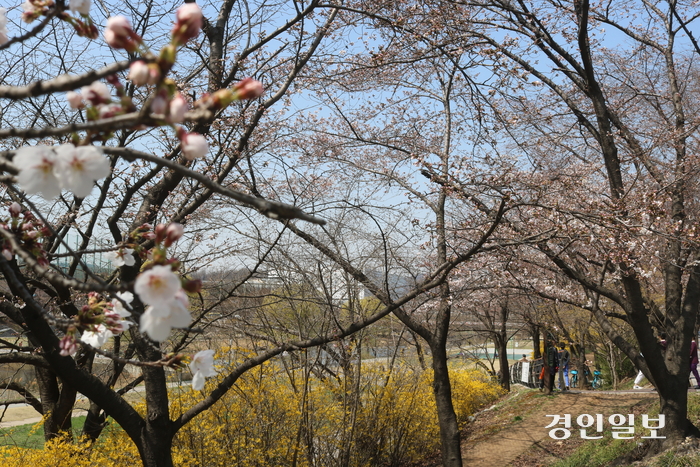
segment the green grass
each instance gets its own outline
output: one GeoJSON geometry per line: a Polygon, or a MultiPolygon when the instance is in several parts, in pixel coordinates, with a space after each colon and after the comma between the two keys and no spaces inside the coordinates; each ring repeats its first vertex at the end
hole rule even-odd
{"type": "MultiPolygon", "coordinates": [[[[35,424],[30,424],[7,428],[0,429],[0,446],[13,445],[34,449],[43,449],[44,445],[44,440],[43,423],[39,422],[35,424]]],[[[73,431],[75,435],[79,435],[85,420],[86,416],[80,416],[72,419],[73,431]]]]}
{"type": "Polygon", "coordinates": [[[551,467],[606,467],[615,459],[635,449],[636,443],[627,441],[610,439],[611,434],[606,432],[603,439],[585,443],[570,456],[552,465],[551,467]]]}

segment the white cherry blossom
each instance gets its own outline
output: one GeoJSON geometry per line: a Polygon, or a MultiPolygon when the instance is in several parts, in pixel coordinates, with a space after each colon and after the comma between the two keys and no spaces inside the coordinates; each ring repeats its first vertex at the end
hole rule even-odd
{"type": "Polygon", "coordinates": [[[206,139],[203,135],[196,133],[186,133],[181,139],[181,146],[183,154],[189,161],[198,158],[203,158],[208,153],[209,149],[208,143],[206,139]]]}
{"type": "Polygon", "coordinates": [[[135,280],[134,290],[142,302],[149,305],[157,305],[166,304],[174,300],[175,295],[181,288],[180,278],[175,274],[169,266],[158,265],[140,274],[135,280]]]}
{"type": "Polygon", "coordinates": [[[168,337],[172,328],[186,328],[191,322],[191,315],[188,309],[189,303],[186,295],[181,288],[171,301],[158,304],[147,307],[140,320],[140,331],[147,334],[152,340],[160,342],[165,341],[168,337]]]}
{"type": "Polygon", "coordinates": [[[70,91],[66,93],[66,98],[69,104],[72,109],[79,109],[83,107],[82,95],[73,91],[70,91]]]}
{"type": "Polygon", "coordinates": [[[214,367],[214,350],[204,350],[196,353],[193,358],[189,366],[190,369],[193,374],[192,387],[195,390],[201,390],[204,388],[205,378],[215,376],[217,373],[214,367]]]}
{"type": "Polygon", "coordinates": [[[116,251],[106,253],[105,255],[110,261],[113,267],[117,268],[125,265],[128,266],[135,266],[135,259],[133,255],[134,250],[129,248],[122,248],[116,251]]]}
{"type": "Polygon", "coordinates": [[[128,292],[120,292],[115,295],[119,298],[114,298],[111,303],[114,310],[117,313],[123,318],[131,316],[131,312],[124,307],[122,301],[129,305],[130,305],[134,298],[133,293],[126,291],[128,292]]]}
{"type": "Polygon", "coordinates": [[[80,338],[81,341],[95,348],[101,348],[107,341],[110,338],[114,335],[105,325],[101,324],[96,326],[96,331],[88,331],[84,332],[80,338]]]}
{"type": "Polygon", "coordinates": [[[17,179],[20,186],[27,194],[36,194],[41,193],[43,197],[49,199],[57,197],[61,190],[59,181],[55,174],[56,156],[51,147],[43,146],[36,146],[32,147],[25,147],[18,150],[13,159],[13,163],[19,171],[17,179]]]}
{"type": "Polygon", "coordinates": [[[56,148],[57,157],[54,171],[62,188],[72,191],[78,197],[83,198],[89,195],[93,188],[94,182],[99,179],[106,177],[110,171],[110,165],[109,160],[104,157],[101,150],[94,146],[82,146],[76,147],[71,144],[65,144],[56,148]]]}
{"type": "Polygon", "coordinates": [[[70,10],[76,12],[76,11],[82,15],[89,15],[90,10],[91,6],[91,0],[70,0],[69,6],[70,10]]]}

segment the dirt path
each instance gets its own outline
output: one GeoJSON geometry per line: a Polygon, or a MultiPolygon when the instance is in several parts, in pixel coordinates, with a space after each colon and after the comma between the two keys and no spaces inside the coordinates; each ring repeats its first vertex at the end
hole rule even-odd
{"type": "MultiPolygon", "coordinates": [[[[524,416],[521,422],[475,443],[464,443],[462,450],[463,464],[472,467],[497,467],[508,466],[520,455],[533,446],[550,439],[548,433],[550,429],[545,428],[553,419],[546,414],[571,414],[573,424],[577,416],[585,413],[592,414],[601,413],[607,416],[616,413],[626,413],[623,409],[631,406],[643,400],[657,400],[656,393],[644,392],[618,392],[582,391],[561,394],[551,398],[545,397],[536,409],[524,416]]],[[[543,451],[543,457],[547,456],[543,451]]]]}

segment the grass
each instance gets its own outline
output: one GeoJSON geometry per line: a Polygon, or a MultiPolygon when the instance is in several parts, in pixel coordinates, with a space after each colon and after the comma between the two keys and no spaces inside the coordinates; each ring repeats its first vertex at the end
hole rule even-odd
{"type": "MultiPolygon", "coordinates": [[[[34,449],[43,449],[44,445],[44,440],[43,423],[39,422],[35,424],[20,425],[15,427],[0,429],[0,446],[13,445],[34,449]]],[[[75,435],[80,435],[86,416],[80,416],[72,418],[73,431],[75,435]]]]}
{"type": "Polygon", "coordinates": [[[610,433],[605,433],[604,438],[602,439],[585,443],[569,457],[555,463],[550,467],[604,467],[610,465],[613,460],[632,451],[636,447],[636,443],[622,440],[615,440],[610,438],[610,433]]]}

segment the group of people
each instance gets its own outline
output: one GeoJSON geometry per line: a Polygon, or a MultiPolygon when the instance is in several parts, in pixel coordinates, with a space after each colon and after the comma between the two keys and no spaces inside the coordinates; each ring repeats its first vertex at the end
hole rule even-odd
{"type": "Polygon", "coordinates": [[[539,376],[539,384],[540,390],[546,389],[551,392],[554,385],[555,376],[558,372],[559,377],[558,389],[562,391],[569,390],[569,374],[570,354],[563,342],[559,343],[558,348],[549,340],[544,358],[546,359],[539,376]],[[550,377],[546,379],[545,374],[548,368],[550,377]],[[544,385],[548,385],[547,389],[544,385]]]}
{"type": "MultiPolygon", "coordinates": [[[[556,347],[552,340],[547,340],[547,348],[544,357],[543,366],[539,376],[539,384],[540,390],[547,389],[549,393],[554,389],[554,385],[557,373],[558,375],[558,381],[557,388],[562,391],[569,390],[569,367],[571,356],[566,347],[565,343],[561,342],[556,347]],[[549,373],[549,378],[544,377],[548,369],[549,373]]],[[[689,373],[692,373],[696,381],[695,389],[700,389],[700,375],[698,371],[699,358],[697,340],[694,338],[691,343],[690,352],[690,364],[689,373]]],[[[634,389],[642,389],[641,383],[644,375],[640,369],[634,381],[634,389]]],[[[667,342],[665,333],[661,333],[659,337],[659,341],[662,351],[666,350],[667,342]]],[[[522,361],[527,361],[526,355],[523,355],[522,361]]]]}

